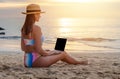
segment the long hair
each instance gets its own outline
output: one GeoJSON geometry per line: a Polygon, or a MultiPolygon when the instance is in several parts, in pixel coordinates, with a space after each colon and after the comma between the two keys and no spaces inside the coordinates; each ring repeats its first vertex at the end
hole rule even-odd
{"type": "Polygon", "coordinates": [[[28,35],[31,31],[32,33],[32,29],[35,22],[35,15],[33,14],[30,14],[26,15],[26,18],[22,28],[21,31],[23,33],[26,35],[28,35]]]}

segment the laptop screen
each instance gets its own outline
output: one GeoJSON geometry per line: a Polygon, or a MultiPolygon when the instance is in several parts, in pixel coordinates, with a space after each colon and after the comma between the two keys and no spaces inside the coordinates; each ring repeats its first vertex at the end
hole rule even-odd
{"type": "Polygon", "coordinates": [[[55,46],[55,50],[57,50],[64,51],[67,39],[65,38],[57,38],[56,45],[55,46]]]}

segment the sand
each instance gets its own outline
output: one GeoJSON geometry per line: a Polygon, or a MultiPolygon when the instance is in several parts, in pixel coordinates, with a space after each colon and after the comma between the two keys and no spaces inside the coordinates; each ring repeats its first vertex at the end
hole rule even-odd
{"type": "Polygon", "coordinates": [[[88,59],[89,63],[89,65],[70,65],[66,63],[64,63],[60,61],[53,65],[47,68],[25,68],[23,64],[23,52],[2,52],[1,50],[0,55],[0,79],[120,79],[120,52],[116,53],[108,53],[110,52],[102,53],[70,53],[73,57],[79,60],[88,59]]]}

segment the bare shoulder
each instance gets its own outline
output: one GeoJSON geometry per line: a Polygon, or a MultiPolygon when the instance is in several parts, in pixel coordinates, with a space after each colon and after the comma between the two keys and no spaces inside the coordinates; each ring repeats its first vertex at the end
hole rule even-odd
{"type": "Polygon", "coordinates": [[[41,29],[38,25],[34,25],[33,29],[33,33],[36,34],[42,34],[41,29]]]}
{"type": "Polygon", "coordinates": [[[38,25],[34,25],[33,30],[34,31],[41,31],[41,29],[38,25]]]}
{"type": "Polygon", "coordinates": [[[33,35],[36,37],[40,37],[41,33],[42,35],[41,28],[39,26],[35,25],[34,24],[33,31],[33,35]]]}

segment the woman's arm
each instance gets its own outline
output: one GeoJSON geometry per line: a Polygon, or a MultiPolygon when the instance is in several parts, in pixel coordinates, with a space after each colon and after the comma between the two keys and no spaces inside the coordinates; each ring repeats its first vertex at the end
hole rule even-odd
{"type": "Polygon", "coordinates": [[[50,54],[48,53],[47,52],[43,50],[42,45],[41,39],[40,38],[42,35],[40,27],[36,26],[33,28],[33,35],[35,42],[35,46],[34,44],[35,48],[34,46],[36,52],[40,53],[41,55],[46,56],[50,54]]]}

